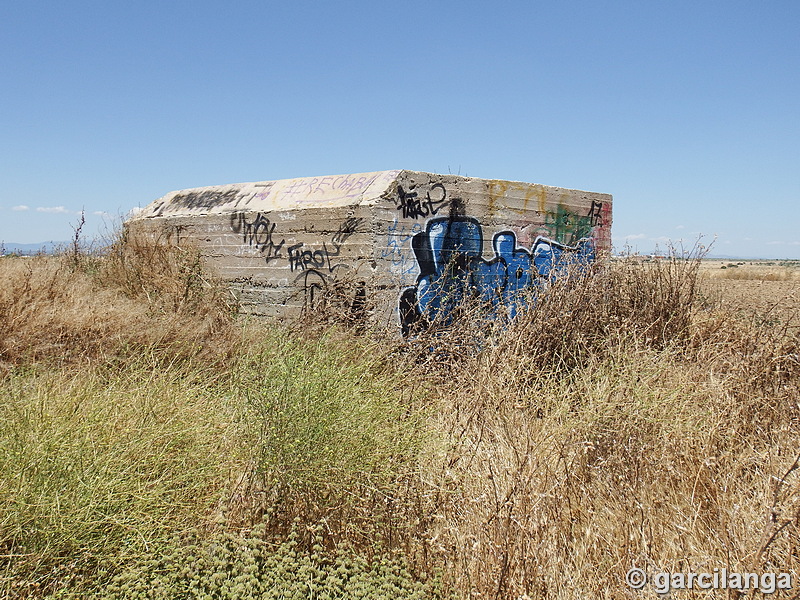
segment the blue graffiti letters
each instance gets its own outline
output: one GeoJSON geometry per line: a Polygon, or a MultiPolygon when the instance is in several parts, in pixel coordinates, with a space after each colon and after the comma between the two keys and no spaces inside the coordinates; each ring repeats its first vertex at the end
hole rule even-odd
{"type": "Polygon", "coordinates": [[[516,234],[512,231],[503,231],[495,234],[492,241],[494,256],[487,260],[482,257],[483,241],[482,227],[476,219],[465,217],[436,218],[428,222],[425,231],[413,236],[412,245],[419,269],[416,286],[404,290],[400,299],[400,316],[404,335],[408,335],[415,323],[436,321],[449,325],[457,307],[468,299],[479,300],[487,309],[491,318],[505,317],[512,318],[525,306],[548,281],[564,274],[572,267],[582,271],[594,258],[594,247],[591,238],[580,239],[574,246],[568,246],[544,237],[537,237],[530,249],[517,246],[516,234]]]}

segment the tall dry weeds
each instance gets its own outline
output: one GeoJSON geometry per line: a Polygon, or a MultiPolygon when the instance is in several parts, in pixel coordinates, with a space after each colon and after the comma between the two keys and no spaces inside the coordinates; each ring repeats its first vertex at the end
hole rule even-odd
{"type": "Polygon", "coordinates": [[[619,598],[630,592],[623,577],[633,565],[649,571],[710,572],[715,568],[743,571],[797,571],[800,534],[800,413],[797,400],[800,389],[800,342],[790,328],[740,319],[700,300],[697,291],[698,260],[672,260],[649,266],[625,261],[583,280],[554,285],[523,315],[504,330],[493,330],[465,353],[464,345],[481,327],[480,322],[465,325],[472,335],[461,336],[454,350],[440,349],[451,341],[439,335],[416,341],[418,362],[439,393],[439,425],[450,433],[451,449],[439,464],[438,495],[429,539],[448,569],[451,587],[462,597],[513,598],[619,598]],[[433,347],[437,362],[424,358],[433,347]]]}
{"type": "Polygon", "coordinates": [[[197,252],[154,241],[135,238],[124,233],[103,254],[96,256],[72,252],[59,256],[41,256],[26,258],[3,258],[0,262],[0,365],[9,366],[32,360],[72,361],[137,351],[150,347],[170,349],[172,353],[219,355],[229,352],[233,334],[232,324],[233,308],[228,302],[227,290],[204,275],[197,252]]]}
{"type": "MultiPolygon", "coordinates": [[[[697,285],[698,261],[680,259],[651,264],[611,263],[586,278],[566,278],[549,286],[514,322],[483,318],[480,307],[466,307],[459,322],[397,342],[356,337],[352,330],[319,337],[320,323],[286,337],[267,322],[253,327],[213,393],[247,406],[237,453],[252,460],[234,468],[229,499],[220,502],[223,528],[239,529],[260,521],[276,539],[295,526],[310,549],[318,542],[327,549],[350,547],[367,554],[385,550],[403,553],[417,576],[442,570],[444,586],[462,598],[622,598],[631,595],[623,576],[633,566],[655,571],[793,571],[797,583],[800,555],[800,344],[796,330],[771,318],[745,320],[700,296],[697,285]]],[[[58,357],[124,356],[124,349],[150,347],[155,360],[175,356],[175,348],[222,348],[232,329],[225,304],[187,251],[126,241],[99,262],[89,258],[74,269],[54,259],[4,262],[0,349],[7,362],[58,357]]],[[[682,597],[702,597],[688,590],[682,597]]]]}

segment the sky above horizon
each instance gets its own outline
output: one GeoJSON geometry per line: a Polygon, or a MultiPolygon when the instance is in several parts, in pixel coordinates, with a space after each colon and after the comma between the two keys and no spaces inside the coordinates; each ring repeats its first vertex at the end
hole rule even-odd
{"type": "Polygon", "coordinates": [[[0,4],[0,111],[3,129],[0,168],[0,241],[6,244],[69,240],[83,210],[89,237],[112,233],[129,211],[174,190],[208,185],[396,169],[406,169],[529,182],[613,194],[613,247],[648,253],[671,244],[689,248],[699,241],[721,256],[800,259],[800,3],[795,0],[706,2],[575,1],[545,2],[290,2],[56,2],[11,0],[0,4]]]}

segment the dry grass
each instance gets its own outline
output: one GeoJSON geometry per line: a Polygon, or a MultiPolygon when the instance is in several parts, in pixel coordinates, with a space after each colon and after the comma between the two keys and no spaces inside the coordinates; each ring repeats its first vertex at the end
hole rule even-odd
{"type": "Polygon", "coordinates": [[[700,272],[699,283],[704,294],[714,299],[714,302],[728,311],[758,322],[784,323],[796,328],[800,328],[800,270],[796,261],[741,261],[737,264],[723,261],[703,261],[700,272]]]}
{"type": "Polygon", "coordinates": [[[704,259],[701,264],[700,271],[702,276],[709,279],[762,281],[800,281],[800,261],[784,260],[740,260],[704,259]]]}
{"type": "MultiPolygon", "coordinates": [[[[451,449],[440,461],[440,494],[430,537],[440,559],[450,565],[451,586],[463,597],[516,598],[620,598],[629,593],[623,575],[634,565],[649,571],[702,572],[724,567],[740,571],[799,571],[800,477],[796,460],[800,451],[800,340],[786,325],[744,320],[699,300],[697,290],[698,261],[670,261],[655,265],[620,264],[577,285],[554,285],[545,298],[508,328],[482,337],[479,352],[463,352],[463,339],[454,350],[437,349],[437,363],[426,365],[439,393],[439,425],[450,433],[451,449]]],[[[427,340],[426,345],[447,345],[440,335],[427,340]]]]}
{"type": "Polygon", "coordinates": [[[797,271],[787,268],[779,268],[774,270],[770,270],[741,268],[736,269],[730,268],[726,269],[712,276],[719,279],[736,280],[777,281],[796,281],[800,280],[800,275],[797,271]]]}
{"type": "MultiPolygon", "coordinates": [[[[112,370],[130,348],[149,348],[153,373],[136,372],[135,395],[161,404],[152,426],[168,421],[173,398],[162,390],[155,372],[188,348],[203,368],[186,372],[192,424],[212,423],[222,408],[238,418],[237,433],[197,449],[225,446],[228,457],[208,469],[207,490],[223,495],[213,510],[196,517],[236,532],[257,524],[274,540],[299,526],[301,547],[348,548],[369,558],[385,550],[405,555],[414,578],[441,571],[443,588],[462,598],[632,598],[623,576],[633,565],[652,572],[734,570],[800,572],[800,338],[774,307],[759,308],[757,319],[709,299],[702,286],[698,260],[669,260],[647,265],[624,261],[602,268],[588,278],[557,281],[511,324],[481,318],[481,307],[466,307],[459,325],[427,331],[405,341],[348,330],[325,331],[319,321],[288,332],[272,323],[251,323],[240,337],[217,288],[203,275],[191,253],[148,246],[118,247],[104,262],[84,262],[74,269],[55,258],[3,262],[0,323],[3,358],[20,378],[29,364],[46,361],[66,380],[81,376],[75,361],[112,370]],[[216,381],[212,387],[192,387],[199,377],[216,381]]],[[[92,432],[75,426],[76,440],[92,440],[92,432]]],[[[97,443],[91,463],[104,464],[102,454],[97,443]]],[[[680,597],[711,597],[696,589],[680,597]]],[[[42,565],[69,558],[43,556],[42,565]]],[[[72,406],[64,395],[52,406],[72,406]]],[[[122,426],[119,440],[133,438],[122,426]]],[[[109,376],[112,389],[126,389],[109,376]]],[[[43,522],[52,518],[42,503],[43,522]]]]}
{"type": "Polygon", "coordinates": [[[734,385],[665,353],[640,350],[592,360],[563,379],[546,373],[521,394],[511,384],[502,389],[490,367],[477,365],[472,378],[443,399],[444,422],[453,435],[454,445],[445,464],[452,492],[434,534],[443,560],[458,565],[451,572],[454,587],[463,595],[476,594],[500,598],[521,596],[557,598],[618,597],[625,592],[624,573],[634,565],[652,571],[711,571],[715,567],[752,571],[796,569],[800,480],[790,469],[800,444],[797,407],[789,393],[778,399],[762,392],[745,395],[734,385]]]}
{"type": "Polygon", "coordinates": [[[204,279],[196,253],[190,250],[122,237],[101,257],[66,255],[56,257],[4,258],[0,269],[0,369],[31,361],[51,360],[67,362],[136,351],[142,348],[158,348],[185,355],[203,354],[222,355],[228,352],[233,338],[232,309],[227,303],[225,289],[204,279]]]}

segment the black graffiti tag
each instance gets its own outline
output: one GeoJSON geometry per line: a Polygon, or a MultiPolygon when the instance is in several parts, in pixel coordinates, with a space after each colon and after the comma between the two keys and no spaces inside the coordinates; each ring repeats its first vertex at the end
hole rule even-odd
{"type": "Polygon", "coordinates": [[[331,246],[329,247],[326,241],[322,243],[322,248],[305,248],[302,242],[293,245],[288,247],[288,257],[291,271],[312,269],[317,270],[327,269],[330,274],[338,265],[334,265],[331,259],[337,257],[341,254],[341,248],[345,241],[356,232],[359,225],[364,221],[360,218],[348,218],[342,223],[337,231],[331,238],[331,246]]]}
{"type": "Polygon", "coordinates": [[[330,259],[332,255],[324,241],[322,249],[303,249],[304,243],[300,242],[287,248],[288,252],[288,257],[291,271],[311,269],[318,269],[327,268],[330,272],[332,269],[330,259]]]}
{"type": "Polygon", "coordinates": [[[282,258],[281,250],[286,240],[282,239],[278,242],[275,235],[276,223],[272,222],[261,213],[257,214],[253,221],[248,221],[244,213],[235,213],[231,215],[231,227],[234,232],[243,234],[243,242],[254,247],[263,254],[266,261],[268,262],[273,259],[282,258]]]}
{"type": "Polygon", "coordinates": [[[398,197],[396,203],[398,210],[402,212],[404,218],[409,218],[416,219],[422,217],[426,217],[435,216],[438,212],[449,204],[445,187],[442,184],[438,183],[431,186],[430,190],[427,191],[424,198],[420,198],[416,191],[405,191],[402,186],[397,185],[398,197]]]}
{"type": "Polygon", "coordinates": [[[603,203],[593,200],[587,216],[591,217],[590,218],[590,225],[593,227],[602,224],[603,219],[602,216],[603,203]]]}
{"type": "Polygon", "coordinates": [[[354,218],[350,217],[344,221],[332,238],[332,242],[337,249],[352,235],[356,232],[359,225],[363,222],[363,218],[354,218]]]}
{"type": "Polygon", "coordinates": [[[299,284],[303,291],[304,296],[303,311],[309,311],[315,309],[326,290],[328,285],[326,276],[313,268],[302,272],[295,280],[295,285],[299,284]]]}

